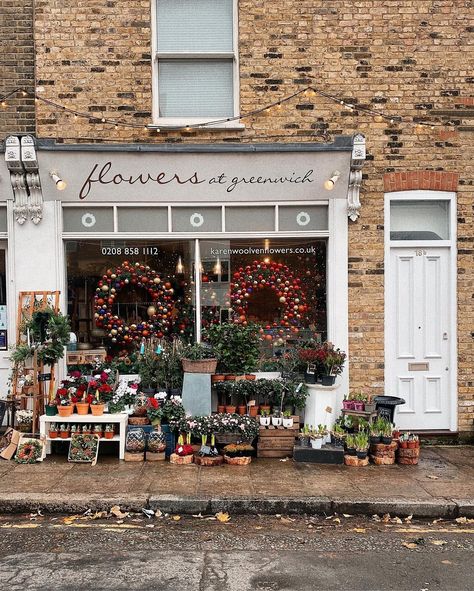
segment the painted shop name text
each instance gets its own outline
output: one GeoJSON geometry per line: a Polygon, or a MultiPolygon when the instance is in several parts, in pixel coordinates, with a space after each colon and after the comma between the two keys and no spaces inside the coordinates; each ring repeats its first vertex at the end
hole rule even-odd
{"type": "Polygon", "coordinates": [[[186,185],[214,184],[223,186],[228,193],[241,186],[249,184],[302,184],[314,182],[312,169],[307,170],[304,174],[298,174],[294,172],[288,175],[262,176],[231,176],[223,173],[207,179],[200,177],[199,173],[195,171],[189,176],[178,175],[177,173],[159,172],[155,175],[148,173],[141,173],[135,176],[128,176],[112,172],[112,162],[106,162],[101,169],[99,164],[94,165],[79,193],[79,199],[85,199],[90,193],[95,185],[119,185],[123,184],[134,185],[144,185],[148,184],[167,185],[171,184],[186,185]]]}

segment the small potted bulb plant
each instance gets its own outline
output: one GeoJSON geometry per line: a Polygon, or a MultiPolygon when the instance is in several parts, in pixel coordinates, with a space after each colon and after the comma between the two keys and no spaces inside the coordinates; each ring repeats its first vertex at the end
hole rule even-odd
{"type": "Polygon", "coordinates": [[[310,435],[311,447],[314,449],[321,449],[323,444],[323,440],[325,435],[324,431],[319,430],[319,428],[311,431],[310,435]]]}
{"type": "Polygon", "coordinates": [[[270,414],[269,410],[264,409],[260,411],[260,415],[259,422],[260,420],[260,425],[265,427],[269,426],[271,421],[270,414]]]}
{"type": "Polygon", "coordinates": [[[355,435],[355,442],[356,454],[358,459],[365,459],[367,456],[369,445],[369,441],[368,436],[365,432],[361,431],[355,435]]]}
{"type": "Polygon", "coordinates": [[[282,418],[280,410],[274,410],[272,415],[271,420],[273,426],[277,427],[281,426],[283,421],[283,416],[282,418]]]}
{"type": "Polygon", "coordinates": [[[293,426],[293,422],[292,411],[290,410],[285,410],[283,413],[283,417],[282,421],[284,429],[285,428],[292,428],[293,426]]]}
{"type": "Polygon", "coordinates": [[[48,431],[50,440],[51,439],[56,439],[58,436],[58,427],[56,423],[51,423],[49,426],[49,431],[48,431]]]}
{"type": "Polygon", "coordinates": [[[66,424],[61,424],[59,431],[60,435],[60,438],[65,439],[66,439],[69,437],[70,429],[69,431],[69,426],[66,424]]]}
{"type": "Polygon", "coordinates": [[[113,439],[114,435],[114,425],[112,424],[108,424],[105,426],[104,437],[107,439],[113,439]]]}

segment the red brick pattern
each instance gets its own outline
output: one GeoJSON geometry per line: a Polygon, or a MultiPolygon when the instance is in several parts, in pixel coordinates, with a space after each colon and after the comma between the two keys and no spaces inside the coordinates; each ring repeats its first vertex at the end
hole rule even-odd
{"type": "Polygon", "coordinates": [[[446,191],[455,192],[458,186],[459,174],[455,172],[433,171],[426,171],[399,172],[387,173],[384,176],[384,191],[389,192],[415,190],[423,190],[446,191]]]}

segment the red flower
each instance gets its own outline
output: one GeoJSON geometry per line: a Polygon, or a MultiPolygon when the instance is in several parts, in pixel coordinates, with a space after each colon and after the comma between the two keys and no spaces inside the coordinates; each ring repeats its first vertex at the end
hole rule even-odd
{"type": "Polygon", "coordinates": [[[69,375],[74,378],[80,378],[82,375],[81,371],[77,370],[76,370],[69,372],[69,375]]]}
{"type": "Polygon", "coordinates": [[[66,397],[68,393],[67,389],[65,388],[59,388],[57,391],[57,396],[60,397],[66,397]]]}
{"type": "Polygon", "coordinates": [[[86,402],[90,404],[91,404],[94,399],[94,396],[91,394],[89,394],[86,398],[86,402]]]}
{"type": "Polygon", "coordinates": [[[108,375],[104,370],[100,375],[100,379],[103,383],[107,382],[109,376],[108,375]]]}
{"type": "Polygon", "coordinates": [[[148,405],[152,408],[159,408],[159,402],[157,399],[153,398],[149,398],[148,401],[148,405]]]}
{"type": "Polygon", "coordinates": [[[184,445],[180,445],[176,446],[175,453],[180,456],[184,456],[191,455],[195,452],[193,452],[193,448],[192,446],[187,444],[182,444],[184,445]]]}
{"type": "Polygon", "coordinates": [[[102,384],[99,388],[99,392],[102,393],[108,393],[112,392],[112,387],[107,384],[102,384]]]}

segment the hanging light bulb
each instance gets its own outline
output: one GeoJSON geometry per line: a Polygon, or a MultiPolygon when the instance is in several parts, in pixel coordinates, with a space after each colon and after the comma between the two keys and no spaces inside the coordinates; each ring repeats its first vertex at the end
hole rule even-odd
{"type": "Polygon", "coordinates": [[[269,250],[270,245],[270,241],[269,239],[265,239],[264,242],[264,250],[267,251],[269,250]]]}
{"type": "Polygon", "coordinates": [[[213,271],[215,272],[213,273],[217,275],[221,274],[222,269],[221,264],[219,257],[217,257],[216,263],[215,263],[213,271]]]}
{"type": "Polygon", "coordinates": [[[182,274],[183,272],[184,274],[184,264],[183,266],[181,255],[180,257],[179,255],[178,260],[176,267],[176,273],[182,274]]]}

